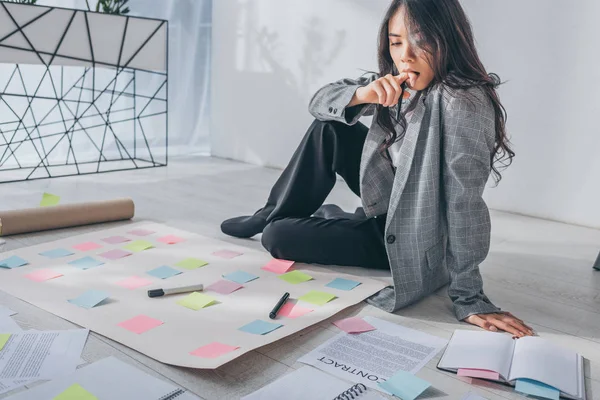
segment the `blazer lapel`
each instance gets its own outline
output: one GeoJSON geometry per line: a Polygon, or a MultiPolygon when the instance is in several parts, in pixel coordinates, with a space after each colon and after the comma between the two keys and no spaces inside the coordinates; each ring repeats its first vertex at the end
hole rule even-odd
{"type": "Polygon", "coordinates": [[[420,98],[410,120],[408,128],[402,143],[399,161],[396,170],[395,176],[387,217],[386,226],[389,226],[390,222],[394,215],[402,193],[406,185],[414,157],[417,143],[425,110],[424,98],[420,98]]]}

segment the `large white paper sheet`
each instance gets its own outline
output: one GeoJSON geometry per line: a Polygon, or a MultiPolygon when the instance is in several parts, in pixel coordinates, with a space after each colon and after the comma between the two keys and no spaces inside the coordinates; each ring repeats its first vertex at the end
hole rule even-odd
{"type": "Polygon", "coordinates": [[[447,344],[447,340],[372,317],[362,318],[377,329],[373,331],[356,334],[341,333],[298,360],[300,362],[314,366],[324,371],[344,379],[363,384],[374,389],[381,390],[377,383],[384,382],[400,370],[415,374],[447,344]]]}
{"type": "Polygon", "coordinates": [[[377,280],[340,273],[336,269],[300,264],[293,267],[310,275],[315,279],[298,284],[291,284],[280,279],[278,274],[260,269],[272,259],[268,253],[234,245],[156,223],[137,223],[86,234],[53,242],[3,253],[1,259],[16,255],[28,261],[30,265],[12,269],[0,269],[0,289],[52,313],[121,343],[164,363],[194,368],[215,368],[251,350],[283,338],[325,319],[381,290],[386,284],[377,280]],[[184,286],[201,283],[207,286],[221,279],[223,275],[239,270],[251,273],[260,278],[244,284],[244,288],[227,295],[211,292],[204,292],[217,299],[217,304],[195,311],[176,304],[185,294],[149,298],[146,291],[150,288],[184,286]],[[280,317],[274,321],[269,320],[269,313],[284,293],[289,291],[291,299],[296,299],[312,290],[324,291],[336,295],[336,299],[324,305],[298,304],[315,309],[311,312],[295,319],[280,317]],[[131,240],[145,240],[153,243],[153,248],[116,260],[103,259],[100,254],[109,250],[121,249],[129,243],[110,244],[101,240],[112,236],[123,236],[131,240]],[[139,335],[123,328],[118,324],[142,314],[164,323],[139,335]],[[189,353],[214,341],[240,348],[217,358],[200,358],[189,353]],[[110,298],[89,310],[68,302],[89,290],[108,292],[110,298]],[[284,325],[264,336],[241,332],[239,328],[257,319],[284,325]],[[349,292],[324,286],[336,278],[351,279],[362,283],[349,292]],[[25,275],[40,269],[49,269],[64,276],[40,282],[27,279],[25,275]],[[136,276],[152,281],[152,285],[131,289],[117,285],[117,281],[136,276]],[[182,273],[164,280],[146,273],[161,266],[167,266],[177,269],[182,273]],[[209,265],[193,270],[187,270],[174,266],[177,262],[192,257],[206,261],[209,265]],[[78,268],[68,263],[86,256],[103,261],[104,265],[86,269],[78,268]],[[75,254],[57,258],[44,257],[38,253],[64,248],[75,254]],[[74,246],[92,241],[103,247],[85,251],[76,250],[74,246]],[[228,250],[244,254],[228,259],[211,254],[220,250],[228,250]],[[185,240],[175,244],[166,244],[157,239],[168,235],[174,235],[185,240]],[[128,233],[136,229],[152,231],[149,235],[139,236],[128,233]]]}

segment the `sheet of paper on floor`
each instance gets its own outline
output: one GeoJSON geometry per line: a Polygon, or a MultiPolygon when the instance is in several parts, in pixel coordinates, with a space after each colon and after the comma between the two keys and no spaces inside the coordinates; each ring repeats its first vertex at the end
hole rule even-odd
{"type": "Polygon", "coordinates": [[[425,365],[447,344],[447,340],[372,317],[364,317],[364,320],[376,328],[376,330],[358,334],[348,334],[343,332],[321,345],[297,361],[314,366],[324,371],[344,379],[363,384],[374,389],[381,390],[377,382],[383,382],[401,370],[415,374],[425,365]]]}
{"type": "Polygon", "coordinates": [[[22,329],[14,319],[9,316],[4,316],[0,315],[0,333],[20,332],[22,329]]]}
{"type": "Polygon", "coordinates": [[[7,316],[11,316],[16,314],[18,313],[5,306],[0,306],[0,317],[7,316]]]}
{"type": "Polygon", "coordinates": [[[312,367],[304,366],[288,374],[252,393],[242,398],[241,400],[270,400],[274,399],[297,400],[325,400],[344,399],[385,400],[378,392],[371,390],[364,391],[360,390],[354,390],[355,393],[363,393],[359,396],[352,396],[354,383],[340,379],[318,370],[312,367]]]}
{"type": "Polygon", "coordinates": [[[0,384],[10,384],[16,380],[33,380],[52,379],[73,372],[79,364],[82,351],[87,339],[89,330],[84,329],[77,329],[73,330],[53,331],[25,331],[13,333],[8,343],[4,346],[0,360],[0,384]]]}
{"type": "MultiPolygon", "coordinates": [[[[0,306],[0,332],[5,333],[12,332],[10,333],[21,332],[22,329],[17,322],[13,320],[10,316],[16,314],[15,312],[4,306],[0,306]]],[[[16,389],[28,383],[32,382],[32,380],[26,379],[24,380],[0,381],[0,394],[16,389]]]]}
{"type": "Polygon", "coordinates": [[[134,399],[155,400],[176,398],[177,400],[187,398],[191,400],[197,398],[192,395],[184,396],[184,390],[176,386],[148,374],[114,357],[108,357],[77,370],[65,376],[49,381],[23,392],[11,396],[6,400],[51,400],[76,383],[100,400],[130,400],[134,399]]]}
{"type": "Polygon", "coordinates": [[[381,290],[387,284],[371,278],[360,278],[361,284],[348,292],[324,286],[336,278],[351,279],[355,277],[335,269],[297,263],[294,268],[311,276],[312,280],[293,285],[278,279],[280,275],[260,269],[273,258],[266,252],[237,246],[222,241],[156,223],[141,222],[75,236],[7,252],[1,258],[19,256],[27,261],[27,265],[13,269],[0,269],[0,289],[31,304],[123,344],[163,363],[194,368],[216,368],[256,348],[283,338],[324,320],[381,290]],[[184,286],[200,282],[207,287],[237,271],[245,272],[253,279],[241,284],[245,287],[226,295],[215,292],[205,292],[217,300],[216,304],[194,311],[176,303],[188,294],[149,298],[146,291],[151,288],[184,286]],[[300,307],[308,307],[312,311],[296,318],[282,318],[276,321],[284,326],[263,335],[249,333],[239,329],[255,320],[268,320],[269,313],[284,292],[289,292],[291,298],[297,300],[300,307]],[[139,238],[126,233],[139,228],[157,233],[143,238],[152,243],[153,248],[113,259],[102,257],[103,253],[120,251],[124,245],[120,243],[110,244],[102,239],[119,237],[120,242],[139,238]],[[240,348],[216,358],[202,358],[191,353],[212,341],[240,348]],[[72,301],[91,290],[106,292],[111,297],[90,308],[83,307],[72,301]],[[133,332],[123,327],[124,323],[141,314],[161,323],[141,332],[133,332]],[[61,277],[42,282],[35,282],[22,277],[38,269],[50,269],[62,273],[61,277]],[[134,276],[152,281],[152,285],[129,289],[121,287],[115,283],[134,276]],[[87,256],[102,261],[103,265],[83,270],[67,263],[87,256]],[[147,273],[162,266],[168,266],[182,273],[168,278],[168,282],[147,273]],[[327,292],[329,297],[318,306],[298,300],[307,294],[327,292]],[[76,254],[63,258],[47,258],[38,254],[57,248],[72,250],[76,254]],[[86,242],[100,243],[103,247],[83,253],[73,247],[86,242]],[[241,254],[231,260],[211,254],[223,248],[241,254]],[[155,239],[168,234],[177,236],[185,240],[175,244],[162,243],[155,239]],[[176,265],[184,261],[183,267],[176,265]]]}

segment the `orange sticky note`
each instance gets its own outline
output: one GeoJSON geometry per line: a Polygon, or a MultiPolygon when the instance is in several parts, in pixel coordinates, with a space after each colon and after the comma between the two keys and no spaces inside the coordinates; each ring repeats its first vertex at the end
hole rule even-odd
{"type": "Polygon", "coordinates": [[[224,344],[218,342],[214,342],[199,348],[189,354],[203,358],[216,358],[236,350],[240,348],[237,346],[232,346],[224,344]]]}
{"type": "Polygon", "coordinates": [[[287,273],[294,263],[294,261],[275,259],[273,259],[267,264],[261,268],[261,269],[279,274],[287,273]]]}
{"type": "Polygon", "coordinates": [[[500,378],[499,373],[493,371],[480,369],[458,369],[457,374],[459,376],[464,376],[466,377],[477,378],[495,380],[499,380],[500,378]]]}
{"type": "Polygon", "coordinates": [[[49,269],[42,269],[31,273],[30,273],[24,276],[29,279],[37,282],[41,282],[59,277],[63,276],[63,274],[53,271],[49,269]]]}

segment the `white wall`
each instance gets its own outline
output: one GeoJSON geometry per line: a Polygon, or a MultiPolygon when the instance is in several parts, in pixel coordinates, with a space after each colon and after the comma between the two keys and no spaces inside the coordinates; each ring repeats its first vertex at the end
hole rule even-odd
{"type": "MultiPolygon", "coordinates": [[[[499,92],[509,115],[508,126],[517,155],[499,187],[487,190],[486,197],[492,208],[600,228],[600,130],[594,118],[600,114],[599,86],[593,74],[600,62],[596,38],[600,37],[600,26],[593,17],[600,14],[600,2],[589,0],[568,3],[558,0],[494,0],[464,0],[463,4],[472,21],[481,57],[489,72],[497,72],[506,83],[499,92]]],[[[342,77],[361,75],[360,69],[376,69],[376,36],[381,17],[389,2],[385,0],[218,0],[213,7],[213,58],[211,147],[215,156],[240,160],[260,165],[284,167],[312,119],[306,108],[310,97],[322,85],[342,77]]]]}

